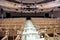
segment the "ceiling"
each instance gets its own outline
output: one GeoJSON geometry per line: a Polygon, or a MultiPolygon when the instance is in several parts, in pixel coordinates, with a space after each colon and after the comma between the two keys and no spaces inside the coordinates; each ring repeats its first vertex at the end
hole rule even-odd
{"type": "MultiPolygon", "coordinates": [[[[54,1],[54,0],[6,0],[12,2],[20,3],[22,1],[23,3],[34,3],[34,2],[37,2],[37,3],[50,2],[50,1],[54,1]]],[[[60,7],[59,8],[56,7],[56,8],[53,8],[54,9],[54,11],[56,11],[56,12],[54,12],[54,14],[56,17],[60,17],[60,7]],[[57,10],[57,11],[56,10],[57,10]]],[[[18,15],[18,14],[14,14],[14,15],[18,15]]],[[[5,16],[7,15],[4,14],[5,16]]],[[[10,14],[13,15],[13,14],[10,14]]],[[[19,4],[20,5],[20,4],[19,4]]],[[[5,9],[6,10],[6,9],[5,9]]],[[[9,10],[10,11],[10,10],[9,10]]],[[[12,11],[12,10],[11,11],[12,11]]],[[[46,11],[45,11],[46,12],[46,11]]],[[[43,15],[43,14],[42,14],[43,15]]]]}
{"type": "Polygon", "coordinates": [[[22,1],[22,2],[27,3],[36,3],[34,2],[40,3],[41,2],[42,3],[47,2],[56,1],[54,0],[8,0],[6,1],[17,2],[18,3],[22,1]]]}

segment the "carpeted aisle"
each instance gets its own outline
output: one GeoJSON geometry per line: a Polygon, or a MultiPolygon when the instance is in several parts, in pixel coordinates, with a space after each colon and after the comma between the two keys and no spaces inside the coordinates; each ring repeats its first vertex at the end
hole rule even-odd
{"type": "Polygon", "coordinates": [[[31,21],[32,20],[27,20],[25,24],[25,26],[22,37],[22,40],[44,40],[44,38],[40,38],[40,36],[39,36],[37,31],[36,30],[36,29],[31,21]]]}

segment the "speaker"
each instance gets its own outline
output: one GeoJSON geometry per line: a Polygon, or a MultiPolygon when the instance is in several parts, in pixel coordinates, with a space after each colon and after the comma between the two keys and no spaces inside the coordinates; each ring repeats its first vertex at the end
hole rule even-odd
{"type": "Polygon", "coordinates": [[[45,17],[49,18],[49,13],[45,13],[45,17]]]}
{"type": "Polygon", "coordinates": [[[11,14],[10,13],[6,13],[6,17],[9,18],[11,17],[11,14]]]}
{"type": "Polygon", "coordinates": [[[26,19],[27,20],[31,20],[31,17],[27,16],[26,19]]]}

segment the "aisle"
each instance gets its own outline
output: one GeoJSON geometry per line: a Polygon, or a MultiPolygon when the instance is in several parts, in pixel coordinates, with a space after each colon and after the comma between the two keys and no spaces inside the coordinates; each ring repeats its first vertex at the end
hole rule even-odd
{"type": "Polygon", "coordinates": [[[31,21],[32,20],[27,20],[25,24],[24,31],[23,30],[22,40],[44,40],[44,38],[40,38],[37,31],[36,30],[36,29],[31,21]]]}

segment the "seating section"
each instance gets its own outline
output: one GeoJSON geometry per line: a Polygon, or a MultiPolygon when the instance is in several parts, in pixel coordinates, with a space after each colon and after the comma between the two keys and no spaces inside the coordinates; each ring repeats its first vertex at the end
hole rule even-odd
{"type": "MultiPolygon", "coordinates": [[[[45,34],[46,33],[49,37],[47,37],[44,35],[44,36],[46,40],[57,40],[57,37],[55,35],[56,32],[58,35],[60,35],[60,20],[59,19],[55,19],[55,18],[53,19],[52,18],[31,18],[32,21],[35,27],[36,27],[36,29],[38,31],[38,33],[40,35],[40,32],[41,34],[45,34]],[[50,37],[52,33],[54,37],[50,37]],[[47,38],[47,39],[46,38],[47,38]]],[[[23,33],[24,25],[25,25],[26,18],[6,18],[6,19],[0,19],[0,36],[3,36],[4,37],[6,35],[6,32],[8,30],[9,34],[10,37],[15,37],[14,39],[17,37],[18,33],[20,33],[20,37],[22,37],[22,33],[23,33]],[[17,32],[19,32],[17,33],[17,32]],[[19,30],[19,31],[18,31],[19,30]]],[[[59,38],[59,37],[58,38],[59,38]]]]}
{"type": "Polygon", "coordinates": [[[31,19],[37,30],[39,34],[41,33],[54,34],[54,32],[59,33],[60,33],[59,29],[60,31],[60,20],[55,18],[54,19],[50,18],[31,18],[31,19]]]}
{"type": "MultiPolygon", "coordinates": [[[[2,31],[6,31],[7,29],[9,29],[9,36],[17,36],[17,30],[20,30],[21,35],[24,27],[24,24],[25,24],[26,18],[6,18],[6,19],[0,19],[0,28],[2,28],[2,30],[0,32],[2,31]],[[6,30],[5,30],[6,29],[6,30]]],[[[2,36],[2,35],[1,36],[2,36]]]]}

